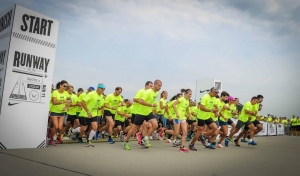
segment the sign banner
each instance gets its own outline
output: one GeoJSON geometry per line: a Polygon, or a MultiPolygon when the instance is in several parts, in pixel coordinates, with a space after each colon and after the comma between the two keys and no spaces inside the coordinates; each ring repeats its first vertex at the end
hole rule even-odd
{"type": "Polygon", "coordinates": [[[0,40],[1,45],[10,45],[5,57],[7,57],[5,74],[2,92],[2,101],[0,119],[0,141],[2,148],[42,148],[46,146],[47,116],[48,115],[54,64],[58,32],[59,22],[60,21],[16,5],[14,7],[5,11],[0,15],[10,14],[12,24],[5,29],[4,33],[9,32],[7,29],[10,29],[10,34],[8,38],[10,38],[10,43],[6,44],[0,40]],[[12,126],[16,126],[16,124],[21,124],[26,127],[26,131],[21,128],[17,128],[11,129],[12,126]]]}
{"type": "Polygon", "coordinates": [[[272,123],[267,123],[268,125],[268,133],[267,131],[268,135],[276,135],[276,131],[277,133],[276,129],[276,125],[272,123]]]}
{"type": "Polygon", "coordinates": [[[282,124],[278,124],[276,125],[277,129],[277,135],[284,135],[285,134],[284,131],[284,126],[282,124]]]}
{"type": "Polygon", "coordinates": [[[260,120],[260,124],[261,122],[263,129],[257,134],[261,136],[266,136],[267,134],[268,129],[268,125],[267,122],[261,121],[260,120]]]}

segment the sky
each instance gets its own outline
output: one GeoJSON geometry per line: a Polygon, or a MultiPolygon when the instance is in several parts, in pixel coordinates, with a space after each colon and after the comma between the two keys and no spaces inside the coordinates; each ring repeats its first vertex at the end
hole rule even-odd
{"type": "Polygon", "coordinates": [[[112,93],[117,86],[122,86],[124,98],[132,99],[136,91],[144,87],[145,82],[160,79],[163,83],[161,91],[166,90],[169,94],[168,99],[179,92],[181,88],[191,88],[195,97],[197,79],[215,78],[222,81],[223,89],[231,95],[240,99],[241,103],[249,101],[251,97],[260,94],[264,96],[262,115],[271,114],[279,117],[284,116],[289,118],[293,115],[300,116],[300,12],[300,1],[292,0],[243,0],[214,0],[210,1],[198,0],[96,0],[54,0],[50,1],[42,0],[0,0],[0,11],[9,7],[15,3],[24,7],[56,19],[60,21],[53,80],[53,85],[62,80],[66,80],[77,89],[81,87],[85,90],[90,86],[96,87],[99,82],[106,84],[105,94],[112,93]]]}

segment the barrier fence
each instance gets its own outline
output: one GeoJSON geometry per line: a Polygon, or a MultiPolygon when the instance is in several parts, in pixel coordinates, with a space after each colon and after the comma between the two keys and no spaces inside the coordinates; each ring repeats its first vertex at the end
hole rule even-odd
{"type": "MultiPolygon", "coordinates": [[[[270,136],[283,135],[286,133],[284,132],[289,133],[289,127],[282,124],[275,124],[267,122],[261,121],[259,122],[263,125],[263,130],[258,133],[259,136],[270,136]]],[[[228,134],[229,134],[231,130],[231,126],[229,124],[228,126],[228,134]]],[[[233,118],[232,119],[232,120],[236,125],[238,120],[233,118]]],[[[235,136],[236,136],[242,131],[240,130],[239,132],[234,135],[235,136]]],[[[242,127],[241,129],[243,129],[242,127]]]]}

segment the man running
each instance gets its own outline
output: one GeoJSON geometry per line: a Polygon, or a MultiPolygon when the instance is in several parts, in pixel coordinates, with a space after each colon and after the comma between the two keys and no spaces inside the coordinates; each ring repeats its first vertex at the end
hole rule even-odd
{"type": "Polygon", "coordinates": [[[98,127],[97,116],[97,111],[102,102],[104,101],[103,96],[104,91],[106,87],[104,84],[100,83],[97,87],[97,90],[92,92],[88,93],[81,103],[82,107],[82,110],[79,116],[81,127],[78,127],[75,129],[70,128],[70,132],[78,132],[76,133],[85,132],[90,124],[91,130],[88,136],[88,138],[85,144],[86,147],[90,147],[88,146],[94,147],[94,146],[91,141],[95,135],[98,127]]]}
{"type": "Polygon", "coordinates": [[[158,95],[158,91],[160,90],[162,86],[162,82],[159,80],[155,80],[154,83],[154,87],[145,91],[141,99],[138,100],[140,104],[140,106],[136,112],[136,116],[132,127],[129,131],[125,141],[124,143],[124,147],[126,150],[130,150],[129,141],[129,139],[132,134],[138,127],[142,125],[144,121],[150,122],[152,126],[148,131],[148,132],[145,137],[143,135],[142,144],[143,145],[147,147],[151,147],[151,145],[149,141],[149,135],[150,137],[153,133],[156,128],[157,130],[158,125],[157,121],[152,112],[152,108],[154,108],[158,106],[155,102],[158,95]]]}
{"type": "Polygon", "coordinates": [[[238,139],[237,137],[234,141],[236,146],[240,147],[238,140],[241,138],[243,134],[245,134],[249,129],[250,131],[250,139],[248,143],[248,145],[257,145],[253,140],[254,133],[255,131],[255,127],[251,121],[251,116],[256,116],[256,112],[254,110],[253,106],[258,102],[258,98],[257,97],[253,97],[252,96],[251,101],[246,102],[243,106],[241,113],[238,119],[238,121],[234,130],[232,130],[230,134],[226,139],[225,137],[226,142],[231,141],[233,141],[232,136],[236,133],[243,127],[245,126],[244,130],[239,134],[238,139]]]}
{"type": "Polygon", "coordinates": [[[211,149],[215,149],[215,142],[212,142],[216,139],[217,135],[218,128],[216,124],[211,117],[217,112],[219,111],[218,109],[217,102],[215,97],[217,96],[219,92],[218,88],[212,87],[214,88],[211,88],[209,93],[204,95],[201,99],[200,109],[197,116],[198,120],[198,130],[189,146],[190,151],[191,150],[196,151],[198,150],[194,147],[195,142],[198,140],[199,137],[201,143],[206,147],[211,149]],[[205,126],[206,125],[211,128],[207,131],[207,132],[205,136],[202,134],[204,130],[205,126]],[[208,137],[206,136],[211,136],[208,143],[205,145],[205,137],[208,137]]]}
{"type": "Polygon", "coordinates": [[[108,143],[113,144],[114,142],[114,140],[112,138],[112,131],[115,124],[114,121],[115,116],[117,108],[119,107],[119,104],[123,104],[123,99],[121,95],[122,91],[122,88],[120,87],[116,87],[115,90],[115,92],[110,94],[106,96],[104,106],[104,113],[106,120],[106,126],[105,126],[100,129],[100,133],[101,132],[107,129],[109,140],[108,138],[108,143]]]}

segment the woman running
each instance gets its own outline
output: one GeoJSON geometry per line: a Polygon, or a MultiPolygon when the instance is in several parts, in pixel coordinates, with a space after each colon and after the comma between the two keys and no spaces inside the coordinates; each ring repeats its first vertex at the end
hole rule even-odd
{"type": "Polygon", "coordinates": [[[63,142],[61,138],[61,135],[63,131],[64,116],[64,112],[68,107],[68,106],[71,102],[71,100],[67,100],[69,96],[67,92],[65,91],[68,89],[68,85],[67,81],[63,80],[60,82],[58,82],[56,86],[57,90],[54,90],[51,95],[52,104],[50,112],[50,116],[53,127],[51,130],[50,141],[50,145],[56,146],[54,145],[56,145],[53,139],[53,138],[57,131],[59,131],[59,136],[58,134],[57,139],[60,143],[64,143],[63,142]]]}

